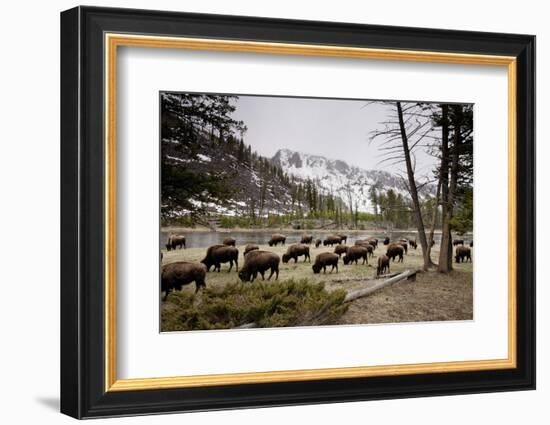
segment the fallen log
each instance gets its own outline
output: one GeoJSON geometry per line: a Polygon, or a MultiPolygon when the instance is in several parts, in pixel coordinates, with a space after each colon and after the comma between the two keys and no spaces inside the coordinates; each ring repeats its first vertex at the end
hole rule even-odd
{"type": "Polygon", "coordinates": [[[258,325],[254,322],[250,322],[252,323],[247,323],[236,327],[232,329],[247,329],[256,328],[257,326],[258,325]]]}
{"type": "Polygon", "coordinates": [[[348,293],[344,299],[344,303],[353,301],[359,298],[369,295],[378,290],[405,279],[411,279],[416,278],[418,270],[410,271],[412,270],[407,270],[391,278],[378,283],[368,288],[361,289],[348,293]]]}
{"type": "Polygon", "coordinates": [[[396,276],[400,274],[400,272],[396,272],[387,274],[384,275],[376,276],[376,279],[383,279],[390,278],[396,276]]]}

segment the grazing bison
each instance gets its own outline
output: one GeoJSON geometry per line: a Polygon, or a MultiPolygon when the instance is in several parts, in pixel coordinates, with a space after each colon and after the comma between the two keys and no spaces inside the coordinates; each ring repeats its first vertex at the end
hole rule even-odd
{"type": "Polygon", "coordinates": [[[315,243],[315,247],[318,248],[321,244],[322,243],[321,239],[316,239],[315,243]]]}
{"type": "Polygon", "coordinates": [[[304,263],[307,259],[311,263],[310,254],[310,249],[308,245],[302,244],[294,244],[289,246],[285,254],[283,254],[282,259],[283,263],[288,263],[290,259],[294,259],[296,264],[298,257],[304,255],[304,263]]]}
{"type": "Polygon", "coordinates": [[[335,269],[338,273],[338,262],[339,258],[337,254],[332,253],[324,252],[326,253],[321,253],[316,256],[315,262],[312,266],[312,269],[315,274],[319,274],[322,268],[325,274],[327,266],[332,266],[330,273],[335,269]]]}
{"type": "Polygon", "coordinates": [[[202,287],[206,287],[205,280],[206,272],[206,268],[203,264],[187,262],[175,262],[163,266],[161,270],[161,292],[165,292],[164,301],[172,290],[181,290],[183,286],[192,283],[194,280],[196,287],[196,292],[202,287]]]}
{"type": "Polygon", "coordinates": [[[416,238],[414,241],[410,240],[409,241],[409,245],[410,247],[415,249],[416,251],[417,247],[417,245],[416,238]]]}
{"type": "Polygon", "coordinates": [[[464,240],[458,239],[454,240],[453,241],[453,246],[464,245],[464,240]]]}
{"type": "Polygon", "coordinates": [[[342,240],[340,236],[336,235],[331,235],[327,237],[326,237],[323,243],[324,246],[328,246],[328,245],[332,246],[336,244],[340,244],[342,240]]]}
{"type": "Polygon", "coordinates": [[[403,248],[405,254],[408,254],[408,246],[407,242],[399,242],[398,245],[401,245],[403,248]]]}
{"type": "Polygon", "coordinates": [[[469,247],[461,246],[457,246],[455,253],[455,259],[456,263],[465,262],[469,259],[471,263],[472,262],[471,255],[471,250],[469,247]]]}
{"type": "Polygon", "coordinates": [[[390,241],[389,237],[386,237],[383,242],[384,245],[389,245],[390,241]]]}
{"type": "Polygon", "coordinates": [[[347,235],[341,234],[337,234],[336,236],[337,236],[340,238],[340,242],[347,243],[347,235]]]}
{"type": "Polygon", "coordinates": [[[387,249],[386,256],[387,256],[393,261],[395,261],[395,258],[398,257],[398,262],[403,262],[403,256],[404,250],[402,245],[393,243],[395,244],[390,244],[387,249]]]}
{"type": "Polygon", "coordinates": [[[231,246],[235,247],[236,245],[236,239],[231,237],[226,237],[222,242],[222,244],[227,246],[231,246]]]}
{"type": "Polygon", "coordinates": [[[268,243],[269,246],[276,246],[280,243],[283,245],[285,245],[286,240],[286,236],[285,236],[281,234],[273,234],[271,237],[270,241],[268,243]]]}
{"type": "Polygon", "coordinates": [[[366,240],[374,247],[375,250],[378,246],[379,239],[378,241],[378,239],[374,237],[371,237],[366,240]]]}
{"type": "Polygon", "coordinates": [[[377,273],[377,277],[387,272],[388,274],[390,271],[390,259],[385,255],[381,255],[378,259],[377,273]]]}
{"type": "Polygon", "coordinates": [[[345,245],[340,244],[335,247],[334,252],[336,254],[340,257],[342,254],[346,254],[349,247],[345,245]]]}
{"type": "Polygon", "coordinates": [[[356,246],[362,246],[367,248],[370,255],[372,256],[375,248],[376,248],[375,242],[372,240],[366,239],[368,240],[357,240],[355,243],[356,246]]]}
{"type": "MultiPolygon", "coordinates": [[[[368,263],[367,259],[368,255],[368,250],[366,246],[355,245],[355,246],[349,247],[346,254],[343,259],[345,265],[355,262],[357,265],[359,259],[363,259],[362,264],[368,263]]],[[[371,248],[372,250],[372,245],[371,248]]]]}
{"type": "Polygon", "coordinates": [[[248,244],[245,246],[244,253],[245,257],[249,252],[255,250],[259,250],[259,246],[255,244],[248,244]]]}
{"type": "Polygon", "coordinates": [[[277,280],[279,275],[279,267],[280,259],[278,255],[272,252],[260,250],[253,250],[245,257],[245,261],[239,273],[239,278],[244,282],[253,281],[256,279],[258,272],[262,276],[262,280],[265,280],[265,272],[270,269],[269,281],[275,273],[277,280]]]}
{"type": "Polygon", "coordinates": [[[304,234],[301,238],[301,242],[299,243],[306,244],[311,244],[313,240],[313,236],[311,235],[304,234]]]}
{"type": "Polygon", "coordinates": [[[469,246],[472,247],[473,247],[474,242],[472,241],[474,240],[470,241],[469,246]]]}
{"type": "Polygon", "coordinates": [[[206,267],[208,272],[212,266],[214,266],[214,270],[221,271],[221,263],[225,263],[229,262],[230,266],[228,272],[230,272],[233,266],[233,261],[236,267],[236,271],[238,271],[238,249],[234,247],[230,246],[222,245],[213,245],[208,248],[206,254],[205,258],[201,261],[206,267]]]}
{"type": "Polygon", "coordinates": [[[178,246],[181,248],[185,249],[186,247],[186,240],[185,236],[177,235],[170,235],[168,238],[166,245],[167,250],[169,251],[173,249],[174,251],[178,246]]]}

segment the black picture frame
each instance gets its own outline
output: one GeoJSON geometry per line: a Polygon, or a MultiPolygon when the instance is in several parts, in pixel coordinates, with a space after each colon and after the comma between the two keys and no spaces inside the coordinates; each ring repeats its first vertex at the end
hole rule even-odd
{"type": "Polygon", "coordinates": [[[535,36],[506,34],[260,18],[90,7],[77,7],[61,13],[61,413],[80,418],[306,404],[535,389],[535,36]],[[513,369],[340,379],[132,391],[105,392],[104,291],[105,250],[104,187],[105,166],[104,159],[104,36],[106,32],[257,41],[355,47],[514,56],[517,60],[517,241],[517,367],[513,369]]]}

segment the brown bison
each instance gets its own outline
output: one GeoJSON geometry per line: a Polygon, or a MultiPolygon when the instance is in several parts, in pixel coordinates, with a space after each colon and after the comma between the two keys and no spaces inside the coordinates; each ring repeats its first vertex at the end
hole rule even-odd
{"type": "Polygon", "coordinates": [[[321,239],[316,239],[315,242],[315,247],[318,248],[321,244],[322,243],[321,239]]]}
{"type": "Polygon", "coordinates": [[[415,249],[416,251],[417,247],[417,245],[416,238],[414,241],[410,240],[409,241],[409,245],[410,247],[415,249]]]}
{"type": "Polygon", "coordinates": [[[377,277],[387,272],[388,274],[390,271],[390,261],[387,255],[381,255],[378,259],[377,273],[377,277]]]}
{"type": "Polygon", "coordinates": [[[312,266],[312,269],[315,274],[319,274],[322,268],[325,274],[327,266],[332,266],[330,273],[335,269],[338,273],[338,262],[339,258],[337,254],[332,253],[324,252],[326,253],[321,253],[316,256],[315,262],[312,266]]]}
{"type": "Polygon", "coordinates": [[[306,244],[311,244],[313,240],[313,236],[311,235],[304,234],[301,238],[301,242],[299,243],[306,244]]]}
{"type": "Polygon", "coordinates": [[[349,247],[345,245],[341,244],[340,244],[335,247],[334,252],[336,254],[340,257],[342,254],[346,254],[349,247]]]}
{"type": "Polygon", "coordinates": [[[374,247],[375,250],[378,246],[379,239],[378,241],[378,239],[374,237],[371,237],[366,240],[374,247]]]}
{"type": "Polygon", "coordinates": [[[166,245],[166,249],[169,251],[173,249],[174,251],[178,246],[181,248],[185,249],[186,247],[186,240],[185,236],[177,235],[170,235],[168,238],[166,245]]]}
{"type": "Polygon", "coordinates": [[[347,235],[341,234],[337,234],[336,237],[337,235],[340,239],[340,242],[343,243],[347,243],[347,235]]]}
{"type": "Polygon", "coordinates": [[[271,237],[270,241],[268,243],[269,246],[276,246],[280,243],[283,245],[285,245],[286,240],[286,236],[285,236],[281,234],[273,234],[271,237]]]}
{"type": "Polygon", "coordinates": [[[403,256],[404,250],[402,245],[393,243],[388,246],[386,254],[392,261],[395,261],[395,258],[398,257],[398,262],[403,262],[403,256]]]}
{"type": "MultiPolygon", "coordinates": [[[[343,259],[345,265],[355,262],[357,265],[359,259],[363,259],[362,264],[368,263],[367,256],[368,258],[368,250],[366,246],[354,245],[356,246],[349,247],[346,254],[343,259]]],[[[372,248],[373,247],[369,245],[372,248]]]]}
{"type": "Polygon", "coordinates": [[[161,270],[161,292],[165,292],[164,301],[172,290],[181,290],[183,286],[192,283],[194,280],[196,287],[196,292],[202,287],[206,287],[205,280],[206,272],[206,268],[203,264],[187,262],[175,262],[163,266],[161,270]]]}
{"type": "Polygon", "coordinates": [[[228,238],[223,239],[222,244],[227,246],[231,246],[235,247],[236,245],[236,239],[231,237],[226,237],[228,238]]]}
{"type": "Polygon", "coordinates": [[[336,244],[340,244],[342,241],[341,237],[337,235],[329,235],[331,236],[327,236],[323,242],[323,245],[326,246],[332,246],[336,244]]]}
{"type": "Polygon", "coordinates": [[[384,245],[389,245],[390,241],[389,237],[386,237],[383,242],[384,245]]]}
{"type": "Polygon", "coordinates": [[[402,246],[405,254],[408,254],[408,246],[407,242],[399,242],[398,244],[402,246]]]}
{"type": "Polygon", "coordinates": [[[469,247],[461,246],[457,246],[455,253],[455,259],[456,263],[465,262],[469,259],[471,263],[472,262],[471,255],[471,250],[469,247]]]}
{"type": "Polygon", "coordinates": [[[290,259],[294,259],[296,264],[298,257],[304,255],[304,263],[307,259],[311,263],[310,254],[310,249],[308,245],[302,244],[294,244],[289,246],[285,254],[283,254],[282,259],[283,263],[288,263],[290,259]]]}
{"type": "Polygon", "coordinates": [[[453,246],[464,245],[464,240],[458,239],[454,240],[453,241],[453,246]]]}
{"type": "Polygon", "coordinates": [[[259,246],[255,244],[248,244],[245,246],[244,253],[245,257],[249,252],[255,250],[259,250],[259,246]]]}
{"type": "Polygon", "coordinates": [[[277,280],[279,275],[279,267],[280,259],[278,255],[272,252],[260,250],[253,250],[245,257],[245,261],[239,273],[239,277],[243,282],[254,281],[259,273],[262,277],[262,280],[265,280],[265,272],[270,269],[269,281],[275,273],[277,280]]]}
{"type": "Polygon", "coordinates": [[[470,241],[469,246],[472,247],[473,247],[474,242],[472,241],[474,240],[470,241]]]}
{"type": "Polygon", "coordinates": [[[355,243],[356,246],[361,246],[366,248],[368,252],[369,256],[371,256],[371,258],[374,254],[374,248],[375,250],[374,242],[370,240],[357,240],[355,243]]]}
{"type": "Polygon", "coordinates": [[[238,249],[234,247],[230,246],[222,245],[213,245],[208,248],[206,254],[205,258],[201,261],[206,267],[208,272],[212,266],[214,266],[214,270],[221,271],[221,263],[225,263],[229,262],[230,266],[228,272],[230,272],[233,266],[233,261],[236,267],[236,271],[238,271],[238,249]]]}

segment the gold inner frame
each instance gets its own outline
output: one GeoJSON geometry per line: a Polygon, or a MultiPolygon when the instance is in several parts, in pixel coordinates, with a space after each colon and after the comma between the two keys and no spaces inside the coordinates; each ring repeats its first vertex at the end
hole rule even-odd
{"type": "Polygon", "coordinates": [[[509,237],[514,238],[516,231],[516,57],[382,49],[378,49],[315,45],[168,37],[106,33],[104,42],[105,52],[105,235],[105,391],[120,391],[260,383],[382,376],[491,370],[515,368],[517,364],[516,349],[516,282],[517,252],[514,244],[509,245],[508,258],[508,357],[504,359],[444,362],[316,369],[183,376],[156,378],[118,379],[116,371],[117,354],[116,293],[116,207],[116,165],[117,161],[116,152],[117,48],[123,46],[237,52],[290,55],[315,56],[418,62],[503,66],[507,68],[508,76],[508,223],[509,237]]]}

